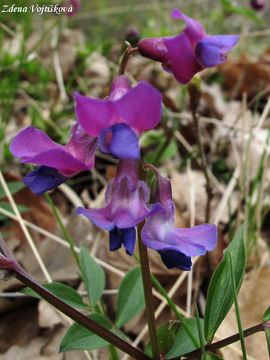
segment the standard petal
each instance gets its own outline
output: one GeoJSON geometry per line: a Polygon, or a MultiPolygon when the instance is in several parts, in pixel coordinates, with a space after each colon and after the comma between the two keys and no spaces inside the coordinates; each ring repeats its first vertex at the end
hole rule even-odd
{"type": "Polygon", "coordinates": [[[130,127],[125,124],[116,124],[109,128],[102,130],[99,139],[99,147],[101,152],[107,153],[119,159],[139,159],[140,155],[139,143],[138,142],[138,137],[135,133],[130,127]]]}
{"type": "Polygon", "coordinates": [[[198,60],[203,67],[212,67],[222,63],[226,60],[227,54],[231,49],[235,46],[239,39],[239,35],[216,35],[212,36],[207,36],[197,43],[195,51],[198,60]]]}
{"type": "Polygon", "coordinates": [[[56,169],[60,171],[65,176],[70,177],[81,171],[88,170],[88,167],[81,161],[77,159],[68,152],[67,152],[64,147],[61,149],[55,149],[43,152],[34,156],[30,159],[29,157],[27,161],[23,160],[23,162],[30,162],[34,164],[48,166],[56,169]]]}
{"type": "Polygon", "coordinates": [[[103,129],[108,127],[112,125],[115,117],[113,112],[112,101],[108,100],[93,99],[76,93],[74,97],[75,103],[75,109],[76,115],[80,125],[86,132],[92,136],[97,137],[103,129]]]}
{"type": "Polygon", "coordinates": [[[134,227],[130,227],[130,228],[120,230],[122,231],[122,238],[123,244],[125,248],[128,255],[132,256],[134,252],[135,245],[136,239],[136,231],[134,227]]]}
{"type": "Polygon", "coordinates": [[[158,125],[161,117],[162,105],[162,97],[159,91],[155,89],[152,85],[144,81],[142,81],[136,86],[118,100],[114,102],[113,106],[117,115],[118,121],[119,124],[121,122],[126,124],[140,134],[144,131],[154,128],[158,125]]]}
{"type": "Polygon", "coordinates": [[[114,229],[115,226],[113,222],[111,221],[109,212],[108,207],[106,207],[99,209],[87,209],[80,207],[76,210],[77,214],[79,214],[84,216],[88,218],[92,223],[101,228],[105,230],[110,230],[114,229]]]}
{"type": "Polygon", "coordinates": [[[16,135],[12,141],[10,146],[10,150],[13,155],[20,158],[24,162],[30,162],[33,157],[45,151],[56,149],[62,149],[65,147],[58,144],[51,140],[44,132],[33,127],[27,127],[16,135]]]}
{"type": "Polygon", "coordinates": [[[196,73],[202,70],[203,68],[198,62],[188,37],[185,33],[179,35],[174,37],[170,37],[164,38],[164,41],[168,50],[168,55],[170,63],[171,70],[176,79],[181,83],[184,84],[188,83],[196,73]]]}
{"type": "Polygon", "coordinates": [[[195,44],[205,36],[205,30],[202,24],[195,20],[187,16],[182,12],[178,9],[174,8],[176,9],[173,9],[171,15],[173,19],[178,20],[178,19],[183,20],[186,24],[185,32],[194,48],[195,44]]]}
{"type": "Polygon", "coordinates": [[[67,180],[67,177],[64,176],[55,169],[44,166],[41,166],[27,174],[23,179],[24,184],[31,189],[32,192],[38,195],[40,195],[49,190],[50,190],[54,189],[67,180]]]}
{"type": "Polygon", "coordinates": [[[170,269],[174,267],[185,271],[189,271],[191,268],[192,264],[191,257],[185,255],[180,252],[178,252],[173,250],[169,250],[167,251],[160,251],[159,253],[163,262],[166,266],[166,267],[170,269]]]}

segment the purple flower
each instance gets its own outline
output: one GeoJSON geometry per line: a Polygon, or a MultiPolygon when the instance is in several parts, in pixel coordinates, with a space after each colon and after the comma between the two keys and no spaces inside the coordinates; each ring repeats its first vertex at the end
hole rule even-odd
{"type": "Polygon", "coordinates": [[[81,1],[79,0],[68,0],[67,6],[71,6],[72,8],[72,12],[67,12],[67,16],[71,16],[71,17],[76,15],[80,9],[81,7],[81,1]]]}
{"type": "Polygon", "coordinates": [[[40,194],[48,190],[53,189],[62,183],[68,178],[74,176],[80,172],[91,169],[94,165],[94,157],[97,146],[97,139],[91,137],[83,131],[79,124],[75,124],[72,129],[70,138],[67,144],[63,146],[52,141],[44,132],[33,127],[28,127],[21,131],[13,140],[10,146],[10,150],[13,155],[20,158],[21,163],[28,163],[40,165],[39,168],[29,173],[24,179],[25,184],[30,187],[34,193],[40,194]]]}
{"type": "Polygon", "coordinates": [[[148,83],[143,81],[138,83],[133,89],[129,80],[124,76],[118,76],[113,81],[111,91],[109,97],[104,100],[89,98],[76,93],[75,97],[77,118],[83,129],[90,135],[95,137],[99,137],[99,147],[102,152],[110,154],[119,159],[138,159],[140,155],[138,140],[138,136],[145,131],[156,127],[160,120],[161,114],[161,106],[162,98],[160,93],[152,86],[148,83]]]}
{"type": "Polygon", "coordinates": [[[101,228],[110,232],[110,250],[113,251],[121,247],[123,243],[126,251],[129,255],[133,255],[136,238],[136,234],[135,227],[148,215],[148,210],[146,203],[149,197],[149,191],[147,185],[142,181],[138,180],[137,165],[135,160],[120,160],[117,171],[117,175],[108,185],[105,196],[105,207],[98,209],[92,209],[78,208],[77,213],[86,216],[92,223],[101,228]]]}
{"type": "Polygon", "coordinates": [[[215,66],[222,63],[226,60],[227,53],[235,46],[239,38],[239,35],[207,35],[204,28],[200,23],[185,15],[179,9],[174,9],[172,12],[173,19],[179,19],[184,21],[186,25],[185,29],[178,35],[160,38],[155,38],[143,39],[139,42],[138,47],[142,56],[161,62],[163,67],[166,71],[171,72],[180,83],[185,84],[189,82],[196,73],[206,68],[215,66]]]}
{"type": "Polygon", "coordinates": [[[191,266],[191,256],[204,255],[206,251],[213,250],[216,244],[217,238],[217,229],[215,225],[204,224],[188,228],[176,228],[174,225],[174,214],[175,210],[172,198],[170,181],[162,176],[158,175],[157,184],[157,190],[156,197],[158,202],[151,206],[149,215],[147,216],[145,225],[142,230],[142,242],[148,247],[158,251],[164,264],[169,268],[175,267],[184,270],[190,270],[191,266]]]}
{"type": "Polygon", "coordinates": [[[256,10],[262,10],[264,9],[266,5],[266,1],[264,0],[250,0],[250,4],[253,9],[256,10]]]}

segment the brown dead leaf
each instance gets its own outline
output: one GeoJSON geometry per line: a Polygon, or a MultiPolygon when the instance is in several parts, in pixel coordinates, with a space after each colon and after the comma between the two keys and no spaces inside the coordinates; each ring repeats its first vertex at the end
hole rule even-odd
{"type": "Polygon", "coordinates": [[[270,90],[269,86],[270,80],[270,72],[269,49],[256,61],[251,60],[244,54],[236,61],[228,60],[223,64],[219,66],[219,69],[224,78],[224,83],[229,92],[231,97],[236,98],[241,98],[243,93],[246,93],[249,99],[251,99],[263,90],[268,89],[268,92],[264,92],[264,98],[269,94],[270,90]]]}

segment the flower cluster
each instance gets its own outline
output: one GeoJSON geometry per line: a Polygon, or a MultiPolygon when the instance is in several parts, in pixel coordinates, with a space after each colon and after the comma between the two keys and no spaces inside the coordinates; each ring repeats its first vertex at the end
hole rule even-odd
{"type": "MultiPolygon", "coordinates": [[[[95,153],[97,149],[104,153],[119,159],[116,176],[108,185],[105,196],[105,206],[99,209],[77,208],[77,213],[86,217],[95,225],[109,232],[110,251],[115,251],[123,245],[128,255],[134,254],[136,239],[136,227],[144,221],[141,234],[144,245],[158,252],[164,264],[169,268],[175,267],[184,270],[191,270],[191,256],[202,255],[214,248],[217,240],[217,230],[215,225],[203,224],[191,228],[179,229],[174,226],[174,208],[170,181],[156,172],[156,185],[151,197],[153,203],[149,203],[150,191],[146,183],[140,179],[138,169],[140,158],[139,136],[144,132],[157,126],[160,121],[162,110],[162,96],[151,84],[142,81],[133,87],[126,75],[120,75],[113,80],[109,96],[103,100],[86,97],[77,93],[74,97],[77,122],[72,128],[69,140],[66,145],[60,145],[51,140],[45,133],[32,127],[22,130],[13,140],[10,147],[12,154],[20,158],[21,162],[39,165],[36,169],[30,172],[24,179],[25,184],[35,193],[40,194],[55,188],[68,179],[83,171],[91,169],[95,166],[95,153]]],[[[161,62],[165,70],[170,71],[180,83],[187,83],[199,71],[207,67],[214,66],[224,61],[227,53],[237,42],[239,36],[233,35],[208,36],[200,23],[188,17],[178,10],[173,10],[173,18],[184,20],[186,27],[182,33],[174,37],[140,40],[139,51],[142,55],[161,62]]]]}

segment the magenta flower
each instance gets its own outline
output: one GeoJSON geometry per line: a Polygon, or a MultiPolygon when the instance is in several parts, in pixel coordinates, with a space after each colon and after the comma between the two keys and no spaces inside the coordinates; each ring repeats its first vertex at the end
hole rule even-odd
{"type": "Polygon", "coordinates": [[[138,159],[140,155],[138,140],[138,136],[145,131],[156,127],[160,120],[161,114],[161,106],[162,98],[160,93],[152,86],[148,83],[143,81],[138,83],[134,88],[131,88],[131,82],[124,76],[118,76],[113,81],[111,91],[109,97],[103,100],[90,98],[77,94],[75,95],[76,111],[78,120],[83,129],[90,135],[99,138],[99,147],[102,152],[110,154],[115,157],[121,159],[138,159]]]}
{"type": "Polygon", "coordinates": [[[171,192],[171,185],[169,180],[159,175],[157,181],[157,190],[156,197],[158,202],[151,206],[150,211],[142,230],[142,240],[146,247],[156,250],[159,253],[164,264],[169,268],[175,267],[184,270],[190,270],[192,264],[191,260],[191,256],[204,255],[208,251],[213,250],[216,245],[217,239],[217,229],[215,225],[204,224],[188,228],[175,228],[174,223],[174,214],[175,210],[171,192]]]}
{"type": "Polygon", "coordinates": [[[118,249],[123,245],[129,255],[133,255],[136,238],[135,226],[139,224],[148,214],[148,210],[146,203],[149,197],[149,191],[147,185],[142,181],[138,180],[137,165],[135,160],[120,160],[117,171],[116,178],[110,182],[107,188],[105,196],[105,207],[98,209],[92,209],[78,208],[76,213],[86,216],[92,223],[101,228],[109,231],[110,243],[110,250],[113,251],[118,249]]]}
{"type": "Polygon", "coordinates": [[[186,25],[185,29],[178,35],[169,37],[142,39],[138,45],[139,51],[142,56],[161,62],[163,67],[166,71],[171,72],[180,83],[185,84],[189,82],[195,74],[206,68],[215,66],[222,63],[226,60],[227,53],[235,46],[239,38],[239,35],[207,35],[204,28],[200,23],[185,15],[179,9],[174,9],[172,12],[173,19],[179,19],[184,21],[186,25]]]}
{"type": "Polygon", "coordinates": [[[52,141],[44,132],[33,127],[26,128],[16,135],[10,146],[10,150],[13,155],[20,158],[21,163],[28,163],[40,165],[39,168],[29,173],[24,179],[25,184],[30,187],[34,193],[41,194],[46,191],[55,188],[66,180],[82,171],[91,169],[94,165],[94,157],[97,146],[97,139],[92,137],[85,133],[79,124],[75,124],[72,129],[70,138],[67,144],[63,146],[52,141]]]}

